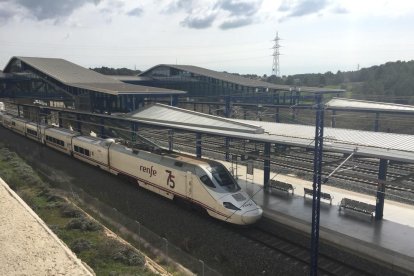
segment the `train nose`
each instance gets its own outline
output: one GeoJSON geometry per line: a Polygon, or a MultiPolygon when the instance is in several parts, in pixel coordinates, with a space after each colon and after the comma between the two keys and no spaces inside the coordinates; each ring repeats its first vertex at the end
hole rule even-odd
{"type": "Polygon", "coordinates": [[[259,206],[257,209],[246,211],[241,217],[244,224],[252,224],[259,220],[262,217],[263,211],[259,206]]]}

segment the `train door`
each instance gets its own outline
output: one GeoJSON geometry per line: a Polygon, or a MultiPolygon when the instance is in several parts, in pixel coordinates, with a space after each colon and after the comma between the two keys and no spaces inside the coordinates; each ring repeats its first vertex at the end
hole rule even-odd
{"type": "Polygon", "coordinates": [[[193,198],[193,186],[192,173],[188,171],[187,170],[185,178],[186,180],[186,196],[189,198],[193,198]]]}

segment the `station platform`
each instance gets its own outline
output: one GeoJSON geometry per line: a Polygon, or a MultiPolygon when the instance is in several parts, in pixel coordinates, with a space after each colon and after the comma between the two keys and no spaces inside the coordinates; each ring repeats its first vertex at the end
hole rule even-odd
{"type": "MultiPolygon", "coordinates": [[[[343,210],[339,211],[339,202],[345,197],[375,205],[375,197],[333,187],[322,185],[322,192],[330,193],[334,198],[331,206],[329,201],[321,200],[320,217],[320,239],[339,246],[347,248],[356,253],[369,258],[389,267],[404,272],[411,271],[414,275],[414,206],[386,200],[384,208],[384,220],[377,221],[368,215],[348,212],[343,210]]],[[[244,166],[237,165],[237,171],[238,181],[240,185],[263,209],[265,217],[304,232],[311,233],[312,198],[308,196],[304,197],[304,187],[312,189],[312,182],[299,179],[293,176],[271,174],[270,178],[292,184],[295,188],[294,195],[281,191],[263,192],[263,170],[254,169],[254,175],[246,175],[246,170],[244,166]]],[[[226,162],[227,167],[235,173],[235,166],[226,162]]]]}
{"type": "Polygon", "coordinates": [[[0,178],[0,220],[0,259],[1,275],[81,275],[90,276],[95,275],[93,271],[84,264],[48,227],[12,189],[0,178]]]}

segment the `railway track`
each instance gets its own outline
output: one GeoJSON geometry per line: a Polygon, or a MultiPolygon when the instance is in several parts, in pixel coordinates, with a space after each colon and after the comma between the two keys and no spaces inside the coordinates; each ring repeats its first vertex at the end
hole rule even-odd
{"type": "MultiPolygon", "coordinates": [[[[301,265],[310,270],[310,249],[305,245],[298,242],[293,242],[285,238],[260,228],[253,228],[239,229],[238,233],[244,237],[260,245],[284,255],[296,261],[297,265],[301,265]]],[[[335,276],[375,275],[373,274],[342,261],[334,258],[320,252],[318,260],[318,275],[335,276]]]]}

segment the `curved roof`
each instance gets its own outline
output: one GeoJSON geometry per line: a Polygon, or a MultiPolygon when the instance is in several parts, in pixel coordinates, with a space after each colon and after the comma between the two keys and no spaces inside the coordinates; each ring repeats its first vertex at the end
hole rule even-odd
{"type": "Polygon", "coordinates": [[[414,106],[410,105],[406,105],[390,103],[378,102],[351,99],[341,98],[334,98],[326,104],[327,108],[340,110],[355,111],[376,111],[380,112],[405,113],[414,113],[414,106]]]}
{"type": "MultiPolygon", "coordinates": [[[[314,147],[315,126],[311,126],[268,122],[230,119],[220,117],[159,104],[156,104],[135,113],[129,118],[144,123],[165,127],[215,135],[265,142],[285,144],[295,146],[310,148],[314,147]]],[[[396,134],[324,127],[324,149],[327,150],[345,153],[351,153],[356,150],[357,155],[362,156],[401,161],[410,163],[414,163],[414,135],[396,134]]]]}
{"type": "Polygon", "coordinates": [[[139,76],[145,76],[151,71],[158,67],[167,67],[174,68],[179,70],[186,71],[191,73],[225,81],[236,84],[249,87],[267,88],[271,89],[287,91],[298,91],[324,93],[340,93],[346,91],[341,89],[332,89],[313,87],[294,87],[286,85],[280,85],[258,80],[247,78],[242,76],[229,73],[225,72],[220,72],[204,68],[191,65],[160,64],[153,67],[139,74],[139,76]]]}
{"type": "Polygon", "coordinates": [[[14,60],[18,60],[46,75],[56,81],[68,86],[78,88],[109,94],[117,95],[122,94],[146,94],[155,95],[159,94],[163,95],[180,94],[186,93],[182,91],[128,84],[88,69],[63,59],[57,58],[22,57],[13,57],[5,67],[4,72],[8,72],[11,70],[10,66],[14,60]]]}
{"type": "Polygon", "coordinates": [[[176,126],[205,128],[212,130],[214,129],[218,131],[223,130],[228,130],[236,132],[251,133],[262,133],[264,132],[262,128],[257,126],[245,123],[232,121],[226,118],[211,115],[193,111],[161,104],[158,103],[137,112],[127,114],[134,119],[147,120],[154,122],[163,123],[167,124],[173,122],[176,126]]]}

